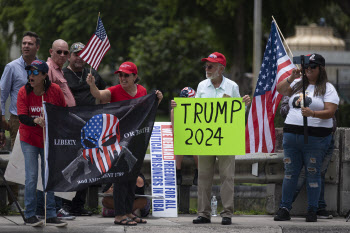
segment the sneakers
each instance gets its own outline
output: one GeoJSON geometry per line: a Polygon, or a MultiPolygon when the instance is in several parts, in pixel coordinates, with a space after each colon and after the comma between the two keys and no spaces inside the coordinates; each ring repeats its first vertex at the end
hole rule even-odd
{"type": "Polygon", "coordinates": [[[195,172],[193,180],[193,185],[197,186],[198,184],[198,169],[195,169],[195,172]]]}
{"type": "Polygon", "coordinates": [[[75,218],[75,216],[71,216],[67,211],[62,208],[57,212],[57,218],[63,220],[61,219],[66,220],[74,220],[75,218]]]}
{"type": "Polygon", "coordinates": [[[176,173],[177,185],[181,185],[182,183],[182,178],[181,169],[176,169],[176,173]]]}
{"type": "Polygon", "coordinates": [[[317,216],[316,212],[312,211],[308,211],[306,218],[306,222],[317,222],[317,216]]]}
{"type": "Polygon", "coordinates": [[[67,224],[67,222],[64,222],[55,217],[47,219],[46,220],[46,224],[49,225],[59,227],[65,227],[67,224]]]}
{"type": "Polygon", "coordinates": [[[276,214],[274,218],[274,221],[287,221],[291,219],[288,209],[283,207],[284,208],[279,208],[279,209],[276,214]]]}
{"type": "Polygon", "coordinates": [[[332,219],[333,217],[327,210],[323,209],[322,209],[320,210],[319,210],[316,212],[318,220],[319,219],[332,219]]]}
{"type": "Polygon", "coordinates": [[[93,213],[92,212],[87,210],[83,208],[78,210],[73,210],[69,213],[75,216],[91,216],[93,213]]]}
{"type": "Polygon", "coordinates": [[[41,226],[45,223],[44,222],[39,220],[36,216],[33,216],[31,217],[25,220],[27,221],[25,221],[26,225],[27,225],[35,227],[41,226]]]}

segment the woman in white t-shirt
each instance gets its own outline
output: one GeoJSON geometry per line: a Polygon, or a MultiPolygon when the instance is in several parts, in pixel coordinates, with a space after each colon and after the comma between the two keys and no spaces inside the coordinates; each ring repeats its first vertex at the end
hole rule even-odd
{"type": "Polygon", "coordinates": [[[289,103],[290,110],[285,121],[283,137],[284,158],[285,174],[282,189],[282,198],[279,210],[274,218],[275,221],[283,221],[290,220],[290,212],[299,174],[304,165],[307,179],[308,213],[306,217],[306,222],[317,222],[317,217],[316,213],[321,189],[321,165],[327,149],[330,143],[333,124],[332,118],[334,115],[339,103],[339,98],[335,89],[332,84],[328,82],[327,75],[325,69],[325,60],[319,53],[309,55],[309,64],[305,65],[305,74],[304,80],[306,83],[305,100],[303,99],[302,90],[303,82],[301,78],[301,70],[297,69],[293,70],[291,76],[280,82],[277,86],[277,91],[283,95],[290,96],[289,103]],[[308,125],[308,144],[304,144],[304,135],[303,116],[307,117],[308,125]]]}

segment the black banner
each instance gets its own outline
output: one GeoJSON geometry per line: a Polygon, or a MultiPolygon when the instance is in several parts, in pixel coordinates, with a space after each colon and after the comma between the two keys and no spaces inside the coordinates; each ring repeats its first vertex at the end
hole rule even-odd
{"type": "Polygon", "coordinates": [[[152,131],[158,104],[158,100],[155,94],[150,94],[140,98],[101,105],[91,106],[80,106],[65,108],[45,103],[46,131],[46,141],[45,145],[46,163],[46,191],[54,191],[61,192],[81,190],[92,184],[110,183],[134,177],[138,175],[142,165],[152,131]]]}

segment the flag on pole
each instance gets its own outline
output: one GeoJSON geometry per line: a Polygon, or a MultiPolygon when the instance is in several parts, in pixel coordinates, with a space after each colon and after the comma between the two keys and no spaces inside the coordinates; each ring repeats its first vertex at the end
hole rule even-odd
{"type": "Polygon", "coordinates": [[[61,107],[46,103],[44,107],[46,123],[45,160],[46,165],[45,176],[45,190],[59,192],[76,191],[84,189],[91,185],[106,183],[122,182],[132,177],[137,177],[140,172],[149,143],[153,128],[158,106],[158,99],[154,93],[139,98],[111,103],[102,105],[86,106],[77,106],[69,108],[61,107]]]}
{"type": "Polygon", "coordinates": [[[282,95],[277,92],[276,87],[278,83],[291,75],[292,71],[295,67],[286,52],[274,21],[271,23],[271,30],[267,45],[266,46],[265,51],[254,94],[248,118],[248,122],[246,128],[246,153],[255,153],[260,152],[267,153],[274,152],[275,148],[275,133],[274,120],[276,111],[279,103],[282,97],[282,95]]]}
{"type": "Polygon", "coordinates": [[[78,55],[86,62],[90,65],[96,70],[97,70],[102,59],[107,52],[110,48],[110,44],[104,27],[102,21],[100,17],[98,17],[97,29],[87,44],[84,48],[78,55]]]}

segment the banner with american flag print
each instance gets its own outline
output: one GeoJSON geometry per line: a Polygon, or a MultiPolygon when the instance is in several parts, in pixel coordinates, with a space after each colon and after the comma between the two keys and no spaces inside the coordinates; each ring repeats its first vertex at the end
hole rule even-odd
{"type": "Polygon", "coordinates": [[[104,27],[102,21],[100,17],[98,17],[97,29],[86,45],[83,50],[81,50],[78,54],[82,59],[90,65],[96,70],[97,70],[103,57],[107,53],[110,48],[111,47],[104,27]]]}
{"type": "Polygon", "coordinates": [[[119,180],[135,177],[139,174],[144,158],[152,131],[158,105],[158,100],[155,94],[150,94],[140,98],[112,103],[93,106],[59,107],[48,103],[44,104],[46,127],[45,155],[46,163],[45,177],[46,191],[55,191],[60,192],[75,191],[83,189],[90,185],[105,183],[113,183],[119,180]]]}
{"type": "Polygon", "coordinates": [[[246,129],[246,153],[256,153],[260,152],[265,153],[270,153],[275,151],[275,131],[274,122],[275,114],[282,96],[282,95],[277,92],[276,87],[279,82],[290,76],[292,71],[295,67],[285,50],[285,49],[277,29],[275,22],[272,21],[270,35],[266,47],[253,98],[248,118],[246,129]]]}

